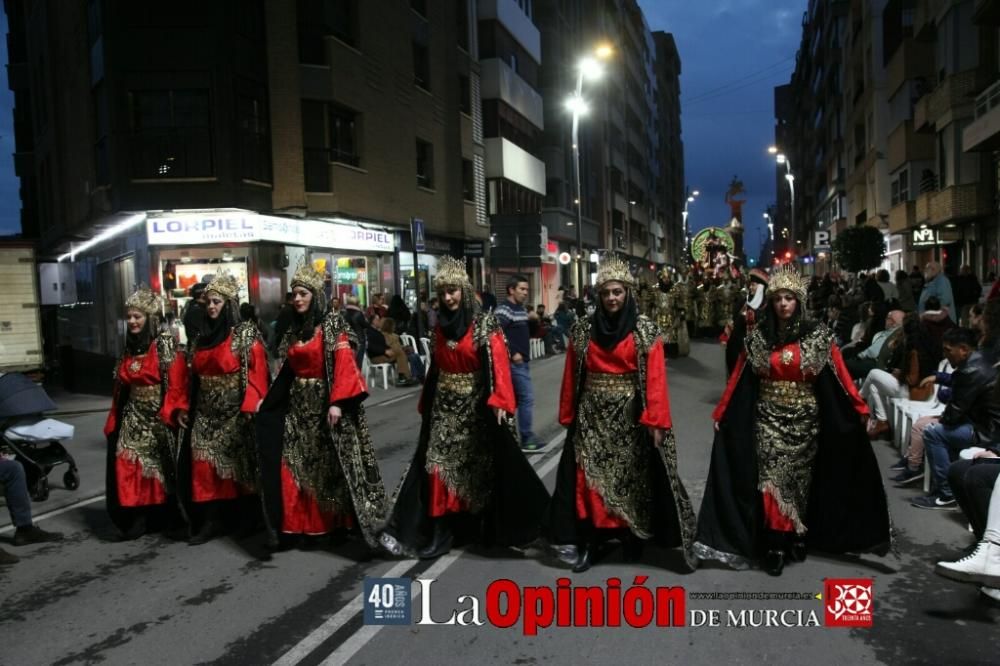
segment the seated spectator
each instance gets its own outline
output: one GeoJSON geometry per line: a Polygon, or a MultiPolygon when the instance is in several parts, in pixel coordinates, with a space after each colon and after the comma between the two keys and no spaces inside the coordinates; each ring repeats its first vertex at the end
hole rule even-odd
{"type": "Polygon", "coordinates": [[[976,308],[981,308],[982,313],[978,320],[978,327],[973,327],[980,332],[980,351],[989,362],[994,364],[1000,361],[1000,300],[988,302],[984,305],[977,304],[970,309],[970,321],[976,324],[976,308]]]}
{"type": "Polygon", "coordinates": [[[941,374],[925,378],[920,385],[929,385],[936,382],[950,382],[951,397],[938,423],[926,427],[922,435],[932,474],[932,494],[912,499],[911,506],[928,509],[953,509],[956,501],[947,479],[949,465],[958,458],[960,451],[976,444],[977,430],[990,431],[994,428],[990,421],[991,409],[989,404],[997,372],[976,349],[975,333],[969,329],[953,328],[944,333],[943,353],[955,370],[946,380],[941,374]]]}
{"type": "Polygon", "coordinates": [[[358,297],[348,296],[342,314],[356,335],[359,341],[357,349],[355,351],[355,359],[359,369],[362,368],[367,346],[367,331],[369,328],[369,322],[364,313],[360,308],[358,297]]]}
{"type": "Polygon", "coordinates": [[[857,321],[851,329],[850,339],[846,340],[840,345],[842,353],[846,353],[850,350],[861,351],[857,348],[861,345],[874,315],[873,305],[870,301],[866,301],[858,307],[857,317],[857,321]]]}
{"type": "MultiPolygon", "coordinates": [[[[375,293],[372,297],[372,301],[370,305],[364,313],[367,320],[370,321],[377,315],[383,319],[388,313],[388,308],[385,303],[385,293],[375,293]]],[[[350,298],[347,302],[350,303],[350,298]]]]}
{"type": "MultiPolygon", "coordinates": [[[[62,540],[62,533],[44,531],[32,523],[31,500],[28,492],[25,473],[22,464],[15,460],[0,457],[0,484],[3,488],[7,506],[15,531],[12,541],[14,546],[20,546],[38,543],[62,540]]],[[[0,565],[10,565],[19,561],[18,557],[0,548],[0,565]]]]}
{"type": "Polygon", "coordinates": [[[410,386],[420,383],[412,377],[408,358],[401,345],[398,336],[393,335],[394,340],[390,342],[381,330],[383,319],[377,315],[372,320],[369,327],[365,330],[367,345],[366,353],[373,364],[393,363],[395,367],[397,378],[397,386],[410,386]]]}
{"type": "Polygon", "coordinates": [[[893,336],[886,344],[889,350],[888,370],[874,369],[868,374],[861,388],[861,395],[867,401],[873,417],[869,422],[869,434],[872,439],[891,438],[888,417],[890,400],[894,398],[910,398],[916,400],[926,400],[933,390],[930,385],[920,386],[922,379],[934,373],[940,359],[940,348],[935,347],[929,335],[921,325],[919,318],[914,312],[905,316],[901,335],[893,336]]]}
{"type": "Polygon", "coordinates": [[[978,542],[969,554],[956,561],[942,561],[937,563],[935,572],[949,579],[983,585],[979,591],[995,601],[1000,601],[1000,528],[1000,451],[994,443],[991,448],[979,452],[970,460],[961,460],[953,464],[948,475],[957,500],[968,518],[978,542]]]}
{"type": "Polygon", "coordinates": [[[856,357],[846,359],[845,363],[852,377],[861,380],[865,379],[870,371],[876,368],[887,369],[889,365],[889,356],[894,347],[885,347],[888,340],[894,335],[901,332],[901,327],[904,314],[901,310],[892,310],[884,318],[884,329],[873,336],[870,344],[859,352],[856,357]]]}
{"type": "Polygon", "coordinates": [[[382,319],[391,318],[395,321],[395,328],[400,333],[412,333],[412,314],[410,310],[404,302],[401,296],[397,294],[392,297],[388,311],[387,317],[383,315],[382,319]]]}
{"type": "Polygon", "coordinates": [[[553,318],[554,322],[553,327],[560,337],[561,344],[565,349],[565,339],[568,335],[571,327],[576,319],[575,313],[568,303],[562,302],[558,305],[553,318]]]}
{"type": "Polygon", "coordinates": [[[921,318],[930,333],[937,343],[942,343],[944,332],[957,326],[952,320],[947,309],[942,307],[939,299],[935,296],[930,296],[925,303],[926,310],[921,314],[921,318]]]}
{"type": "Polygon", "coordinates": [[[898,270],[895,276],[895,282],[897,289],[899,305],[900,309],[907,313],[915,311],[917,308],[916,299],[914,295],[914,290],[908,274],[902,270],[898,270]]]}
{"type": "Polygon", "coordinates": [[[395,349],[398,345],[405,354],[410,367],[410,375],[419,382],[423,383],[425,376],[425,370],[423,362],[419,354],[409,346],[404,346],[399,335],[395,334],[395,321],[388,317],[381,320],[381,331],[387,342],[390,349],[395,349]]]}
{"type": "Polygon", "coordinates": [[[885,269],[880,269],[876,275],[876,282],[882,291],[885,301],[889,307],[896,308],[900,308],[900,295],[897,287],[894,283],[890,281],[890,276],[889,271],[885,269]]]}

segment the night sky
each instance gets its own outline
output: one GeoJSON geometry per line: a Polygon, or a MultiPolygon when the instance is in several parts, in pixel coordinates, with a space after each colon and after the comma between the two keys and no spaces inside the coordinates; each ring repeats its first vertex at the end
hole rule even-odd
{"type": "MultiPolygon", "coordinates": [[[[702,192],[700,198],[688,208],[691,229],[728,223],[729,213],[723,197],[734,174],[745,184],[744,222],[748,229],[746,245],[749,255],[756,255],[761,240],[762,214],[775,197],[774,162],[765,150],[773,141],[773,87],[789,80],[800,38],[802,16],[807,6],[806,0],[714,0],[707,2],[639,0],[651,29],[673,32],[681,57],[682,124],[687,185],[702,192]]],[[[18,181],[13,173],[13,97],[5,82],[0,88],[0,235],[19,232],[19,207],[18,181]]],[[[0,39],[0,63],[6,72],[6,39],[0,39]]],[[[7,35],[6,14],[0,11],[0,34],[7,35]]]]}

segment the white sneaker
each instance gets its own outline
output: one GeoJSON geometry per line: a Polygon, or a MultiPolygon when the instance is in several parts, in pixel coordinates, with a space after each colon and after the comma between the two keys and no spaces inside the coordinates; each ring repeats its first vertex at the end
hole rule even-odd
{"type": "Polygon", "coordinates": [[[1000,589],[995,588],[991,587],[984,586],[980,588],[980,593],[992,600],[1000,603],[1000,589]]]}
{"type": "Polygon", "coordinates": [[[965,557],[955,562],[938,562],[935,569],[936,573],[950,579],[962,582],[972,582],[995,588],[1000,588],[1000,545],[985,540],[978,543],[974,551],[965,557]]]}

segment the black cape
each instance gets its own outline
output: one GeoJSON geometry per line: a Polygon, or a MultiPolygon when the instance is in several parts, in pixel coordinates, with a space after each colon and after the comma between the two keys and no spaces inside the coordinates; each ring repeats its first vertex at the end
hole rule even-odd
{"type": "MultiPolygon", "coordinates": [[[[847,394],[827,365],[820,373],[814,385],[819,412],[819,439],[805,524],[808,529],[806,537],[809,548],[830,553],[888,553],[892,542],[892,529],[879,466],[864,427],[847,394]]],[[[759,379],[746,364],[715,437],[706,489],[699,516],[697,549],[702,559],[719,559],[733,565],[744,565],[763,554],[765,547],[765,533],[761,494],[758,488],[758,465],[754,435],[759,379]]]]}
{"type": "MultiPolygon", "coordinates": [[[[489,504],[481,513],[454,526],[460,539],[478,541],[488,546],[517,546],[529,544],[539,536],[541,514],[549,499],[548,492],[520,448],[514,425],[509,420],[503,425],[498,425],[485,400],[478,407],[487,413],[483,417],[488,429],[480,435],[495,447],[494,475],[489,504]]],[[[392,511],[384,531],[406,551],[415,552],[431,540],[432,523],[428,514],[429,480],[425,467],[430,431],[430,422],[439,371],[433,363],[423,389],[424,408],[417,449],[396,493],[392,511]]],[[[488,345],[479,350],[482,372],[491,366],[485,356],[489,352],[488,345]]]]}

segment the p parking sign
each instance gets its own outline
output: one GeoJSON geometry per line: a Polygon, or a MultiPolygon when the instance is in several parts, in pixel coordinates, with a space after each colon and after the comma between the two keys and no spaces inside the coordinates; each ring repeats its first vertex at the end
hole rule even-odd
{"type": "Polygon", "coordinates": [[[365,625],[411,625],[411,608],[412,604],[411,587],[412,581],[408,578],[373,578],[365,577],[363,584],[363,621],[365,625]]]}

